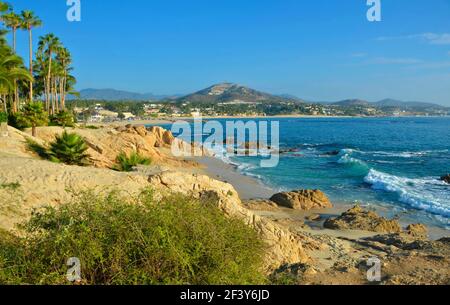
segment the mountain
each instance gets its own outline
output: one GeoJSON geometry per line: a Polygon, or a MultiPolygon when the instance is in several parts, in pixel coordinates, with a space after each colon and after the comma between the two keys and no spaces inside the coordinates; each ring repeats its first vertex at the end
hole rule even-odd
{"type": "Polygon", "coordinates": [[[160,100],[164,99],[175,98],[179,96],[173,96],[156,95],[149,93],[144,94],[126,91],[117,90],[113,89],[94,89],[90,88],[86,89],[80,91],[80,95],[81,99],[101,100],[114,101],[126,100],[139,101],[160,100]]]}
{"type": "Polygon", "coordinates": [[[406,102],[393,99],[386,99],[379,101],[372,104],[378,107],[396,107],[401,108],[420,109],[443,109],[447,107],[445,107],[437,104],[422,102],[406,102]]]}
{"type": "Polygon", "coordinates": [[[237,84],[227,83],[222,83],[207,88],[189,95],[176,99],[180,102],[196,102],[205,104],[226,103],[238,103],[247,104],[256,103],[285,103],[294,102],[299,103],[303,102],[299,98],[278,96],[265,93],[243,86],[237,84]]]}
{"type": "Polygon", "coordinates": [[[346,99],[348,100],[338,101],[340,102],[331,103],[331,105],[342,106],[366,106],[366,107],[371,105],[368,101],[357,99],[346,99]]]}

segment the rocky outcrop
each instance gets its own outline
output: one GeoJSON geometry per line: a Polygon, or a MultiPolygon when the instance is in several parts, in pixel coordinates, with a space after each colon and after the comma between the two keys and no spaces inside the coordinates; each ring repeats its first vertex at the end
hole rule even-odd
{"type": "Polygon", "coordinates": [[[419,238],[427,238],[428,236],[428,230],[426,226],[422,224],[412,224],[408,226],[407,225],[406,232],[407,234],[414,237],[419,238]]]}
{"type": "Polygon", "coordinates": [[[450,184],[450,174],[448,174],[446,175],[441,177],[441,180],[449,184],[450,184]]]}
{"type": "Polygon", "coordinates": [[[227,215],[230,217],[235,217],[243,220],[261,234],[269,248],[266,260],[266,268],[269,269],[277,268],[281,265],[303,262],[308,262],[309,258],[302,246],[302,242],[300,237],[289,230],[277,224],[270,220],[257,215],[243,206],[236,191],[231,185],[200,175],[184,174],[177,172],[167,172],[148,177],[150,184],[162,194],[166,191],[180,193],[198,198],[215,205],[227,215]]]}
{"type": "Polygon", "coordinates": [[[331,208],[332,204],[326,195],[322,192],[318,190],[298,190],[300,191],[285,192],[276,194],[269,199],[274,202],[278,205],[284,207],[299,210],[307,210],[316,209],[331,208]]]}
{"type": "Polygon", "coordinates": [[[400,233],[401,229],[400,224],[395,220],[388,220],[384,218],[379,216],[375,213],[370,211],[366,211],[359,206],[355,206],[338,217],[329,219],[324,223],[324,227],[329,229],[338,230],[358,230],[375,232],[386,233],[400,233]]]}

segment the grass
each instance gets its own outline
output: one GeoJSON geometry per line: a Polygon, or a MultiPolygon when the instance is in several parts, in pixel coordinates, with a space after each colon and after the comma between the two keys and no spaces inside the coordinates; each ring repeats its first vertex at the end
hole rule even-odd
{"type": "Polygon", "coordinates": [[[0,184],[0,189],[8,189],[14,191],[18,190],[21,186],[21,184],[17,182],[13,183],[6,183],[0,184]]]}
{"type": "Polygon", "coordinates": [[[255,231],[238,219],[228,218],[211,203],[176,195],[158,200],[154,199],[152,191],[148,190],[137,196],[124,198],[117,192],[112,192],[106,195],[97,195],[92,192],[82,193],[72,202],[61,205],[57,208],[49,207],[34,213],[30,221],[21,226],[20,237],[0,230],[0,284],[70,284],[66,278],[68,258],[75,257],[80,258],[82,283],[106,285],[141,284],[258,284],[267,283],[262,268],[266,246],[255,231]]]}

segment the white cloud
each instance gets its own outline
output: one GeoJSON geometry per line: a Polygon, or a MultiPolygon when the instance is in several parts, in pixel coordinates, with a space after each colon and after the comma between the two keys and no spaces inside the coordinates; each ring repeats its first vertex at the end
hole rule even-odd
{"type": "Polygon", "coordinates": [[[418,34],[402,36],[390,36],[378,37],[377,40],[380,41],[398,40],[403,39],[415,39],[419,40],[435,45],[450,45],[450,33],[421,33],[423,34],[418,34]]]}

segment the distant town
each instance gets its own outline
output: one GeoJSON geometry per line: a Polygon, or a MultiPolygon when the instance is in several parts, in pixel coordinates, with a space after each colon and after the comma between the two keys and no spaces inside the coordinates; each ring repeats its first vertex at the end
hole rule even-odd
{"type": "Polygon", "coordinates": [[[257,117],[290,115],[307,116],[327,116],[332,117],[339,116],[348,117],[407,116],[450,116],[450,108],[430,103],[414,102],[405,102],[389,99],[373,103],[362,100],[352,99],[331,103],[308,102],[291,96],[277,96],[264,93],[245,87],[234,84],[219,84],[187,96],[154,98],[150,97],[146,100],[139,100],[140,96],[132,95],[128,100],[126,94],[112,92],[108,95],[103,95],[106,99],[101,99],[102,95],[97,93],[95,98],[88,96],[70,100],[68,104],[79,121],[104,123],[120,121],[148,120],[166,118],[196,117],[201,115],[208,117],[257,117]],[[120,100],[114,100],[115,94],[120,100]]]}

